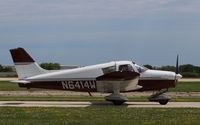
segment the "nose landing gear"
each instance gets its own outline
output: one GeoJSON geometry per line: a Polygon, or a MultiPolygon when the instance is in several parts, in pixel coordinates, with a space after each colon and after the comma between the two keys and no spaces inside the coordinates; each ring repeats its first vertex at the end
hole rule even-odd
{"type": "Polygon", "coordinates": [[[160,91],[152,95],[148,98],[150,102],[151,101],[154,102],[158,102],[162,105],[166,105],[171,99],[171,97],[169,95],[165,94],[168,90],[163,90],[165,91],[160,91]]]}

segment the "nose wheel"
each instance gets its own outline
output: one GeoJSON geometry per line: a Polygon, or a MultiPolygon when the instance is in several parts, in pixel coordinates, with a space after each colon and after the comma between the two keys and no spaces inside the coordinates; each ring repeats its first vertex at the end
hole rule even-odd
{"type": "Polygon", "coordinates": [[[115,100],[111,102],[115,105],[121,105],[126,101],[120,100],[122,101],[116,100],[115,100]]]}
{"type": "Polygon", "coordinates": [[[160,99],[159,104],[164,105],[165,105],[170,101],[166,99],[167,100],[161,100],[160,99]]]}
{"type": "Polygon", "coordinates": [[[171,99],[171,97],[165,93],[169,90],[163,90],[165,91],[160,91],[155,94],[151,95],[148,99],[150,100],[148,101],[155,102],[159,102],[159,104],[164,105],[166,105],[171,99]]]}

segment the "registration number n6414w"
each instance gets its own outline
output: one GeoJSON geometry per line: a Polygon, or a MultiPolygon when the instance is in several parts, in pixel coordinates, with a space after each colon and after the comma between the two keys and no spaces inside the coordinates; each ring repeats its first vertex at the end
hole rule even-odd
{"type": "Polygon", "coordinates": [[[62,85],[63,89],[70,90],[80,90],[78,89],[82,90],[85,89],[83,90],[88,89],[96,89],[96,81],[94,80],[90,80],[92,81],[62,81],[62,85]]]}

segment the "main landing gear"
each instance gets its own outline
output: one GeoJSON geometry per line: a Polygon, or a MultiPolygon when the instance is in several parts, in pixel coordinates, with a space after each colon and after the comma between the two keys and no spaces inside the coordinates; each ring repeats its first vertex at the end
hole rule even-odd
{"type": "Polygon", "coordinates": [[[111,101],[114,105],[121,105],[128,100],[127,97],[124,96],[120,94],[120,90],[118,86],[115,86],[115,88],[112,94],[105,97],[106,102],[107,101],[111,101]]]}
{"type": "Polygon", "coordinates": [[[121,105],[128,100],[127,97],[124,96],[120,94],[113,93],[110,95],[105,97],[106,102],[107,101],[111,101],[114,105],[121,105]]]}
{"type": "Polygon", "coordinates": [[[166,105],[169,101],[171,98],[171,97],[166,94],[165,93],[169,90],[163,90],[165,91],[160,91],[152,95],[148,98],[150,102],[151,101],[154,102],[158,102],[162,105],[166,105]]]}

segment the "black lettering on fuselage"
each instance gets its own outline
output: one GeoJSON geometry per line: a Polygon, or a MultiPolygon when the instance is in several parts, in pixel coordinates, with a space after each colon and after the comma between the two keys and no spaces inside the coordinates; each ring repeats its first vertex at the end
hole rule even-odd
{"type": "Polygon", "coordinates": [[[63,89],[70,90],[92,90],[96,89],[96,81],[95,80],[92,80],[88,81],[63,81],[61,82],[62,86],[63,89]]]}

